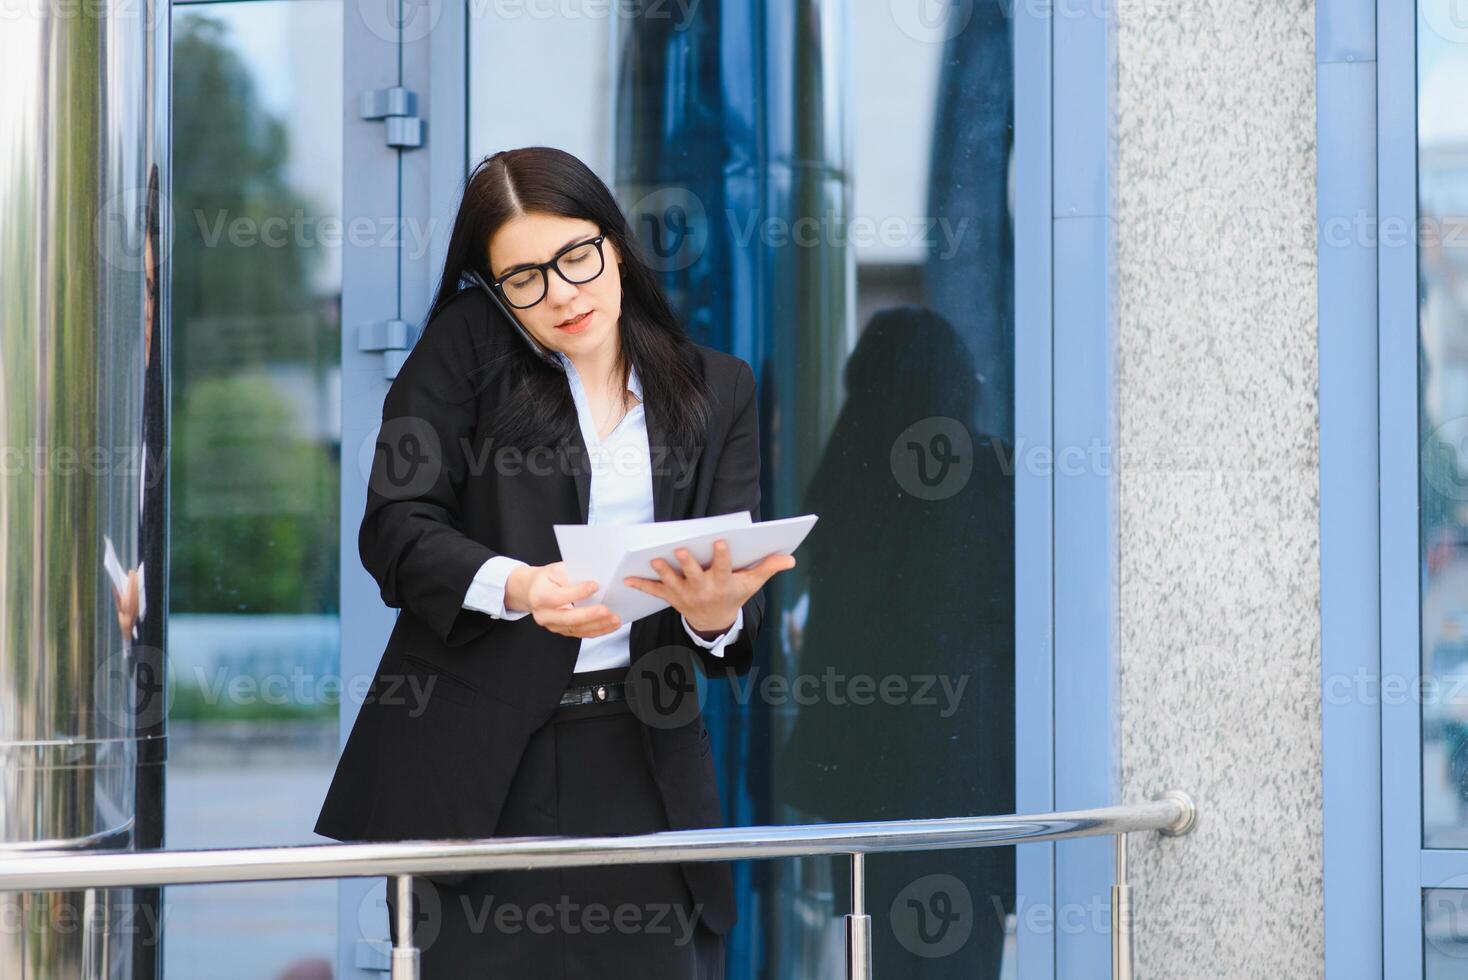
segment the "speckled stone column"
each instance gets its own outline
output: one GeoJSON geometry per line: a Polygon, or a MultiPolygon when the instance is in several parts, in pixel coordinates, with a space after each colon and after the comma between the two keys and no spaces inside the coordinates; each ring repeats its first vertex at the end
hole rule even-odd
{"type": "Polygon", "coordinates": [[[1173,786],[1196,794],[1201,819],[1192,836],[1176,840],[1140,835],[1131,843],[1138,974],[1159,980],[1296,980],[1323,976],[1317,366],[1316,341],[1314,2],[1298,0],[1117,0],[1117,229],[1122,799],[1144,799],[1173,786]]]}

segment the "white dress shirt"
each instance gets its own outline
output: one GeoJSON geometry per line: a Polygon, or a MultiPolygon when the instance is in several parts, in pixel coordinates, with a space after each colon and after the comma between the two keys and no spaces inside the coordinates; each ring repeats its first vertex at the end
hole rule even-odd
{"type": "MultiPolygon", "coordinates": [[[[628,389],[639,399],[605,439],[599,438],[588,397],[573,363],[564,353],[556,352],[566,371],[591,466],[588,524],[653,522],[654,514],[651,462],[641,384],[634,366],[629,373],[628,389]]],[[[501,554],[484,562],[470,585],[462,606],[512,621],[530,613],[504,609],[504,592],[510,572],[525,562],[501,554]]],[[[582,638],[574,672],[629,666],[631,622],[625,622],[617,629],[601,636],[582,638]]],[[[700,637],[682,616],[683,626],[692,640],[715,656],[723,656],[723,647],[737,638],[743,625],[742,607],[730,629],[713,641],[700,637]]]]}

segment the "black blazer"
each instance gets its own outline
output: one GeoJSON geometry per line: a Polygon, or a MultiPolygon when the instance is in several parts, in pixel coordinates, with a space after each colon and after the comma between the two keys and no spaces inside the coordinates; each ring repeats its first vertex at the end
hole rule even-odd
{"type": "MultiPolygon", "coordinates": [[[[530,616],[508,621],[461,607],[470,583],[486,559],[501,553],[538,565],[560,560],[552,524],[586,522],[590,477],[581,431],[538,453],[497,454],[481,424],[512,396],[501,376],[483,385],[481,365],[500,345],[524,342],[491,320],[488,299],[473,290],[457,297],[430,321],[387,392],[359,540],[360,558],[380,587],[383,602],[401,610],[342,752],[314,830],[334,840],[368,841],[491,837],[529,735],[550,717],[571,678],[581,639],[549,632],[530,616]]],[[[749,365],[737,357],[697,344],[697,360],[714,397],[705,443],[696,454],[663,452],[663,427],[650,405],[645,408],[652,457],[655,520],[673,520],[748,510],[760,520],[760,453],[754,377],[749,365]]],[[[723,825],[707,731],[698,715],[675,727],[645,724],[643,743],[673,830],[723,825]]],[[[681,646],[711,674],[749,672],[764,605],[762,591],[743,605],[743,629],[719,659],[691,641],[672,607],[631,624],[631,662],[652,651],[681,646]]],[[[682,868],[708,927],[722,933],[736,920],[728,863],[685,863],[682,868]]]]}

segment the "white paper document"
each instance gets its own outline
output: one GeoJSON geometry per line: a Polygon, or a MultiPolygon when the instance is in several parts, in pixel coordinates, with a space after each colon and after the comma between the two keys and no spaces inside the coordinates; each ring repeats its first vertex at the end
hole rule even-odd
{"type": "Polygon", "coordinates": [[[123,567],[112,541],[109,536],[104,533],[104,551],[103,562],[104,568],[114,587],[121,595],[126,596],[128,589],[128,573],[123,567]]]}
{"type": "MultiPolygon", "coordinates": [[[[724,531],[751,524],[751,515],[746,511],[710,517],[676,521],[618,524],[557,524],[553,526],[561,555],[571,582],[594,580],[604,590],[622,557],[627,551],[708,531],[724,531]]],[[[592,605],[601,600],[594,598],[582,601],[579,605],[592,605]]]]}
{"type": "Polygon", "coordinates": [[[576,606],[606,604],[626,624],[666,608],[669,603],[622,583],[625,577],[659,578],[650,562],[661,557],[676,568],[681,566],[674,551],[685,547],[703,567],[712,563],[714,541],[723,538],[729,544],[732,569],[737,570],[757,563],[770,554],[792,554],[818,519],[815,514],[754,523],[748,511],[687,520],[613,525],[554,525],[555,531],[569,581],[596,580],[599,590],[576,606]]]}

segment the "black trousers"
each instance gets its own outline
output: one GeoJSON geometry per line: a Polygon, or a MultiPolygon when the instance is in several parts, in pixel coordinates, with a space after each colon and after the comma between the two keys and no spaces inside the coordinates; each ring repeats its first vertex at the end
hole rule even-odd
{"type": "MultiPolygon", "coordinates": [[[[453,885],[415,876],[413,886],[415,940],[420,952],[421,980],[564,980],[636,978],[724,980],[724,938],[702,924],[678,864],[476,873],[453,885]]],[[[661,797],[644,755],[638,717],[621,701],[562,707],[530,738],[496,829],[496,837],[637,834],[669,829],[661,797]]],[[[576,685],[624,680],[626,667],[574,674],[576,685]]],[[[386,888],[390,933],[397,941],[395,888],[390,879],[386,888]]]]}

